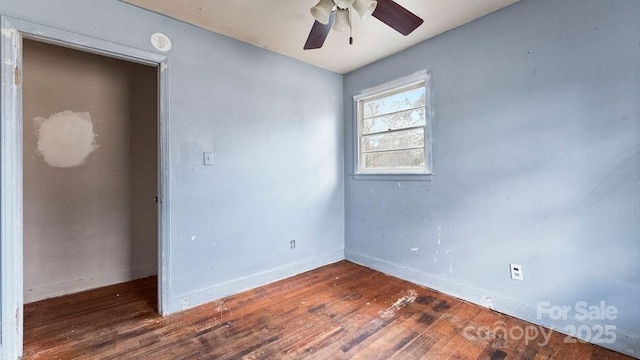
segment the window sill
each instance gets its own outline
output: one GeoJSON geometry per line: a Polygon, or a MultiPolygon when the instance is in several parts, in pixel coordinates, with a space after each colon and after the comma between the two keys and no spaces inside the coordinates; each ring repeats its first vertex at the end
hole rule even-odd
{"type": "Polygon", "coordinates": [[[352,174],[354,180],[375,181],[432,181],[432,174],[352,174]]]}

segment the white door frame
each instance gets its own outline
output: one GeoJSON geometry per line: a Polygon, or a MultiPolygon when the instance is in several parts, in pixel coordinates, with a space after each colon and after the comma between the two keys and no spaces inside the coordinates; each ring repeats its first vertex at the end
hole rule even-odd
{"type": "Polygon", "coordinates": [[[22,94],[22,39],[25,38],[137,63],[156,66],[158,70],[158,189],[159,193],[158,220],[158,312],[163,315],[167,313],[169,301],[169,273],[165,265],[169,264],[169,226],[170,222],[169,189],[169,147],[168,84],[169,76],[167,56],[28,22],[18,19],[1,16],[0,53],[0,187],[0,311],[1,315],[0,338],[0,358],[5,359],[17,359],[21,357],[23,348],[23,201],[22,94]]]}

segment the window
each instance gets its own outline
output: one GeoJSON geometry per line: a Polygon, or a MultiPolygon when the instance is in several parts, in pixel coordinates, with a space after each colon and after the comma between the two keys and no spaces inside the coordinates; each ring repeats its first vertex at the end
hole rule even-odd
{"type": "Polygon", "coordinates": [[[414,179],[427,179],[431,174],[431,132],[430,80],[427,72],[375,88],[354,97],[357,121],[356,179],[359,175],[381,175],[377,178],[383,178],[396,179],[398,175],[415,175],[414,179]]]}

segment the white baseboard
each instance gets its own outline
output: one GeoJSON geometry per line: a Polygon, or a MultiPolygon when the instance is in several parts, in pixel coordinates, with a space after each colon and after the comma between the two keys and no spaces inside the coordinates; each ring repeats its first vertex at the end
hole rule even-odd
{"type": "Polygon", "coordinates": [[[491,298],[492,309],[509,314],[501,309],[517,309],[518,313],[536,316],[536,307],[503,297],[485,290],[458,283],[446,278],[436,276],[407,267],[403,266],[380,259],[349,251],[345,251],[345,259],[355,263],[384,273],[446,294],[487,308],[487,297],[491,298]]]}
{"type": "Polygon", "coordinates": [[[344,250],[337,250],[322,255],[302,260],[297,262],[284,265],[276,268],[246,276],[189,293],[184,295],[173,297],[169,300],[169,313],[180,311],[235,294],[280,280],[339,261],[344,260],[344,250]]]}
{"type": "Polygon", "coordinates": [[[29,288],[25,287],[24,292],[24,303],[28,303],[59,296],[123,282],[129,281],[149,276],[156,275],[158,270],[156,264],[149,264],[127,269],[109,272],[105,273],[89,274],[82,278],[65,280],[60,282],[29,288]]]}
{"type": "MultiPolygon", "coordinates": [[[[572,319],[554,321],[547,318],[539,319],[536,305],[523,303],[485,290],[458,283],[444,277],[440,277],[366,255],[345,250],[345,259],[358,264],[413,283],[430,288],[443,293],[487,308],[486,298],[490,297],[493,310],[518,318],[547,329],[551,329],[566,335],[571,335],[564,328],[569,325],[578,327],[583,325],[590,328],[601,325],[591,322],[572,319]]],[[[615,330],[617,337],[616,341],[612,343],[596,343],[600,346],[640,359],[640,340],[637,336],[624,329],[618,327],[615,330]]]]}

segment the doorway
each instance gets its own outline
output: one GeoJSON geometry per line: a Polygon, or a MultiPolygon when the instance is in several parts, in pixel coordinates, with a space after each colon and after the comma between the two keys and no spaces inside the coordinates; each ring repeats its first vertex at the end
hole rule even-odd
{"type": "MultiPolygon", "coordinates": [[[[22,355],[24,287],[24,266],[27,259],[23,257],[23,160],[28,156],[41,157],[48,167],[52,164],[86,166],[100,151],[99,124],[92,119],[94,142],[84,142],[87,156],[79,156],[74,160],[57,152],[50,153],[51,148],[45,144],[34,154],[23,153],[23,118],[22,113],[23,81],[23,40],[32,40],[153,67],[157,81],[157,114],[156,118],[157,146],[152,149],[157,155],[157,194],[159,201],[156,206],[157,211],[156,262],[158,296],[157,310],[164,316],[169,296],[169,275],[162,265],[168,263],[169,205],[169,185],[168,146],[169,130],[167,85],[169,73],[167,63],[167,56],[65,31],[60,30],[0,15],[2,34],[0,38],[0,74],[2,91],[0,97],[0,187],[0,295],[0,310],[2,317],[0,324],[0,357],[10,359],[18,358],[22,355]],[[50,152],[46,161],[42,153],[50,152]],[[67,163],[60,163],[61,159],[66,159],[67,163]]],[[[36,114],[38,124],[47,123],[44,132],[57,133],[55,123],[75,123],[75,130],[81,134],[92,134],[86,126],[88,119],[84,113],[91,113],[92,109],[67,109],[51,114],[36,114]],[[77,118],[70,120],[71,114],[77,118]]],[[[44,134],[40,125],[35,134],[36,139],[44,134]]],[[[130,273],[136,271],[124,270],[130,273]]]]}
{"type": "Polygon", "coordinates": [[[49,298],[151,276],[157,275],[157,211],[154,199],[157,195],[157,68],[36,41],[24,39],[22,44],[23,66],[23,222],[24,304],[49,298]]]}

